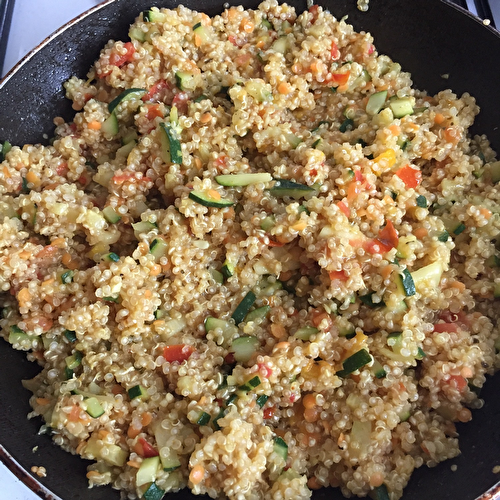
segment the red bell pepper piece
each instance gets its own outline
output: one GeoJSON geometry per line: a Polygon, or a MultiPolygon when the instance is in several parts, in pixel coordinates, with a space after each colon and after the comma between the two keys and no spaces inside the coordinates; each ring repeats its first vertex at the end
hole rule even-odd
{"type": "Polygon", "coordinates": [[[158,451],[147,441],[143,438],[139,438],[139,442],[141,446],[143,451],[142,456],[145,458],[149,458],[154,457],[159,455],[158,451]]]}
{"type": "Polygon", "coordinates": [[[390,249],[395,248],[398,246],[399,239],[398,234],[392,222],[388,221],[385,226],[379,231],[378,240],[384,247],[389,247],[390,249]]]}
{"type": "Polygon", "coordinates": [[[183,344],[178,344],[176,345],[169,345],[164,347],[163,356],[168,363],[177,362],[181,363],[189,358],[195,350],[194,346],[183,344]]]}
{"type": "Polygon", "coordinates": [[[411,167],[410,165],[405,165],[396,172],[396,175],[403,180],[407,188],[415,188],[421,183],[422,179],[422,175],[421,171],[411,167]]]}

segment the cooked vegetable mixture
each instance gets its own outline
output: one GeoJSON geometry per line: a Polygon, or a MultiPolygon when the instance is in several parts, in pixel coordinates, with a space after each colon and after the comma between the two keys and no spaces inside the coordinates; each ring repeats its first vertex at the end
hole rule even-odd
{"type": "Polygon", "coordinates": [[[3,146],[0,181],[0,281],[3,315],[0,322],[3,338],[41,365],[41,373],[24,385],[33,392],[31,416],[41,415],[56,444],[93,462],[86,473],[91,486],[109,484],[122,491],[123,498],[153,500],[185,487],[213,498],[293,500],[310,498],[314,489],[339,486],[343,494],[394,500],[400,498],[414,468],[455,457],[459,452],[455,422],[467,422],[482,404],[477,394],[497,365],[500,271],[500,166],[485,137],[470,138],[466,133],[479,109],[471,96],[444,91],[433,97],[412,88],[411,76],[375,48],[370,34],[360,34],[316,5],[299,15],[290,6],[267,0],[255,11],[233,6],[215,18],[183,8],[143,11],[129,30],[130,41],[109,41],[85,80],[72,77],[65,87],[77,113],[70,124],[57,117],[53,145],[3,146]]]}

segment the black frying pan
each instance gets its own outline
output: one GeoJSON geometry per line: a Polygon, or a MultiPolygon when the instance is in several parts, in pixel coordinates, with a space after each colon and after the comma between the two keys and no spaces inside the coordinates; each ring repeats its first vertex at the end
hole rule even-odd
{"type": "MultiPolygon", "coordinates": [[[[466,12],[439,0],[372,0],[367,14],[357,11],[356,0],[318,0],[319,4],[329,9],[339,18],[346,14],[356,30],[372,31],[379,52],[387,53],[412,74],[416,86],[434,93],[445,88],[452,88],[458,93],[468,91],[475,95],[482,110],[471,133],[487,133],[494,146],[500,150],[500,60],[500,35],[466,12]]],[[[73,112],[63,93],[62,83],[73,74],[83,77],[108,39],[126,39],[129,25],[140,11],[155,5],[172,7],[176,3],[171,0],[111,0],[64,28],[25,59],[0,85],[0,138],[19,145],[28,142],[45,142],[53,131],[52,119],[55,115],[70,118],[73,112]]],[[[37,370],[36,366],[26,361],[24,353],[13,351],[7,343],[0,341],[0,457],[8,467],[44,498],[51,499],[59,497],[65,500],[118,500],[120,495],[109,488],[87,489],[86,462],[68,454],[53,445],[49,437],[36,435],[41,423],[39,419],[27,421],[29,393],[21,387],[21,379],[33,377],[37,370]],[[33,465],[44,465],[49,475],[39,483],[22,469],[30,470],[33,465]]],[[[499,478],[492,472],[493,467],[500,464],[500,374],[487,382],[482,394],[486,402],[483,409],[473,412],[473,421],[465,425],[458,425],[462,455],[433,469],[422,468],[416,471],[405,491],[404,500],[467,500],[500,498],[500,485],[494,487],[499,478]],[[455,473],[451,469],[452,463],[459,467],[455,473]]],[[[185,0],[183,5],[212,15],[221,11],[221,0],[185,0]]],[[[337,500],[343,498],[337,490],[327,489],[313,494],[315,500],[337,500]]],[[[257,7],[259,0],[231,0],[232,4],[242,3],[246,7],[257,7]]],[[[196,498],[185,491],[165,498],[183,500],[196,498]]],[[[291,0],[292,4],[301,10],[305,8],[305,1],[291,0]]]]}

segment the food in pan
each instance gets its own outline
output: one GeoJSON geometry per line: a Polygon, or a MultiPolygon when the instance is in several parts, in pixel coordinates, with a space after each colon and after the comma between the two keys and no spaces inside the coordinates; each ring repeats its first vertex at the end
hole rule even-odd
{"type": "Polygon", "coordinates": [[[500,165],[484,136],[472,138],[466,133],[478,111],[473,97],[444,91],[433,97],[413,88],[410,75],[386,55],[379,55],[369,34],[359,32],[316,5],[298,15],[292,7],[267,0],[255,11],[233,6],[214,18],[183,8],[142,11],[130,29],[128,41],[109,41],[85,79],[71,78],[64,86],[77,114],[70,124],[59,118],[51,145],[4,146],[0,180],[2,336],[42,366],[41,373],[24,385],[33,392],[31,416],[40,416],[56,444],[93,462],[86,473],[91,486],[110,484],[128,498],[159,499],[168,492],[186,487],[214,498],[245,499],[304,499],[323,486],[340,487],[344,494],[395,500],[400,498],[414,468],[455,457],[459,452],[455,422],[467,422],[482,404],[478,393],[498,362],[498,309],[494,299],[500,295],[500,255],[495,245],[500,231],[500,165]]]}

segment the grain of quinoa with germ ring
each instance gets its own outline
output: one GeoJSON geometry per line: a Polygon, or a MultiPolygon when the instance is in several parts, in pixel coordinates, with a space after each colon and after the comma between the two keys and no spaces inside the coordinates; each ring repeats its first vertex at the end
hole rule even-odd
{"type": "Polygon", "coordinates": [[[485,137],[470,138],[466,133],[479,109],[471,96],[444,91],[433,97],[412,88],[410,75],[375,49],[371,35],[357,33],[317,5],[298,15],[291,7],[268,0],[253,11],[234,6],[214,18],[186,9],[145,11],[131,25],[129,42],[109,41],[85,81],[72,77],[65,87],[77,113],[70,124],[58,119],[53,145],[12,147],[0,167],[2,335],[43,367],[41,373],[24,385],[32,391],[33,415],[41,415],[58,445],[93,461],[87,472],[90,485],[110,484],[128,498],[160,499],[164,493],[186,487],[217,499],[307,499],[317,487],[336,486],[345,494],[398,500],[415,466],[434,465],[459,453],[455,422],[467,422],[482,403],[477,394],[498,363],[498,308],[493,301],[500,293],[499,256],[494,243],[500,232],[500,167],[485,137]]]}

